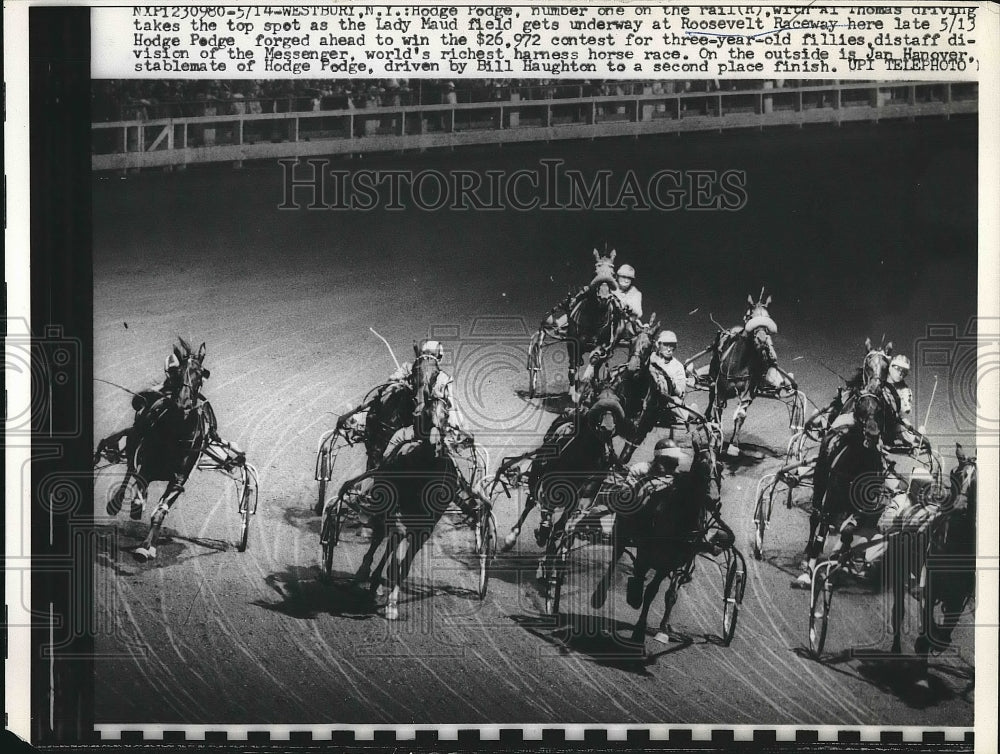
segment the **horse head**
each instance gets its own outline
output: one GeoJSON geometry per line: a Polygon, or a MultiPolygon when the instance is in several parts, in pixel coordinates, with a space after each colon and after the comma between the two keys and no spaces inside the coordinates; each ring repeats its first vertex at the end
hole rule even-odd
{"type": "Polygon", "coordinates": [[[586,412],[586,422],[588,430],[604,441],[609,441],[613,438],[621,424],[625,419],[625,413],[619,397],[609,388],[605,388],[599,393],[595,402],[586,412]]]}
{"type": "Polygon", "coordinates": [[[601,256],[598,251],[594,248],[595,268],[595,273],[594,277],[588,286],[588,290],[592,293],[601,301],[607,301],[618,286],[615,271],[614,261],[616,254],[616,250],[612,250],[608,256],[601,256]]]}
{"type": "Polygon", "coordinates": [[[958,462],[958,466],[950,472],[951,490],[949,502],[952,509],[974,513],[976,509],[977,485],[977,470],[976,457],[965,454],[962,444],[956,443],[956,458],[958,462]]]}
{"type": "Polygon", "coordinates": [[[660,329],[654,313],[646,324],[641,323],[638,319],[634,320],[636,325],[635,330],[635,335],[632,341],[630,352],[626,365],[627,370],[633,373],[638,371],[643,365],[647,364],[652,351],[654,336],[660,329]]]}
{"type": "Polygon", "coordinates": [[[186,419],[197,406],[203,381],[210,376],[210,371],[203,366],[206,349],[206,343],[202,343],[197,352],[193,352],[191,346],[181,338],[177,338],[180,344],[175,346],[167,361],[167,372],[176,375],[177,389],[174,395],[174,402],[181,411],[186,419]]]}
{"type": "MultiPolygon", "coordinates": [[[[749,294],[747,300],[748,308],[744,316],[744,333],[750,340],[752,351],[759,363],[760,373],[767,373],[777,366],[777,356],[774,348],[772,336],[777,333],[777,326],[767,310],[773,298],[769,295],[764,300],[762,288],[761,295],[756,302],[749,294]]],[[[773,383],[776,378],[780,385],[780,376],[776,375],[772,378],[769,374],[768,381],[773,383]]]]}
{"type": "Polygon", "coordinates": [[[861,384],[866,385],[873,380],[884,382],[888,375],[888,369],[892,354],[893,348],[892,342],[882,345],[874,346],[869,338],[866,338],[865,345],[866,353],[861,368],[861,384]]]}
{"type": "Polygon", "coordinates": [[[444,431],[447,421],[447,409],[443,397],[435,394],[434,386],[441,371],[437,358],[430,354],[422,353],[420,346],[414,343],[415,358],[411,370],[411,386],[414,401],[413,424],[415,438],[443,448],[444,438],[444,431]]]}
{"type": "Polygon", "coordinates": [[[853,410],[854,426],[861,434],[865,448],[877,447],[880,439],[885,433],[889,411],[882,393],[881,383],[877,380],[872,380],[865,388],[855,401],[853,410]]]}

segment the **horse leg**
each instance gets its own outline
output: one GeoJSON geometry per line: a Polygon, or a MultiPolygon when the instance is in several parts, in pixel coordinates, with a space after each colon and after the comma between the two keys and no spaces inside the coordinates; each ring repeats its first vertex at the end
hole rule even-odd
{"type": "Polygon", "coordinates": [[[643,596],[642,606],[639,617],[632,632],[631,641],[634,644],[644,644],[645,638],[645,633],[648,621],[648,615],[651,605],[659,591],[660,586],[667,573],[657,570],[649,584],[646,587],[643,596]]]}
{"type": "Polygon", "coordinates": [[[386,535],[386,525],[384,517],[378,515],[372,522],[372,533],[370,545],[363,557],[361,564],[353,579],[355,584],[359,585],[367,581],[371,578],[371,569],[374,557],[379,547],[385,539],[386,535]]]}
{"type": "Polygon", "coordinates": [[[370,596],[374,600],[379,594],[384,585],[384,576],[387,566],[390,579],[396,562],[395,557],[400,544],[400,540],[405,532],[395,521],[390,525],[387,519],[383,519],[383,540],[385,544],[382,554],[374,571],[370,576],[369,587],[370,596]]]}
{"type": "Polygon", "coordinates": [[[749,395],[740,398],[739,404],[734,411],[733,420],[733,431],[729,442],[726,447],[726,453],[731,457],[738,457],[740,453],[738,442],[738,438],[746,417],[747,410],[752,400],[749,395]]]}
{"type": "Polygon", "coordinates": [[[111,516],[116,516],[120,511],[130,484],[133,478],[133,471],[127,470],[121,483],[109,500],[106,506],[107,513],[111,516]]]}
{"type": "Polygon", "coordinates": [[[136,489],[130,505],[130,518],[133,520],[141,520],[143,514],[148,488],[148,484],[140,475],[135,476],[136,489]]]}
{"type": "Polygon", "coordinates": [[[152,515],[150,528],[145,539],[141,545],[134,553],[137,559],[144,562],[148,560],[156,558],[157,554],[155,545],[164,520],[171,507],[184,490],[183,484],[175,480],[169,483],[155,510],[152,515]]]}
{"type": "Polygon", "coordinates": [[[901,654],[901,635],[903,622],[905,617],[906,577],[905,572],[907,565],[901,556],[904,544],[896,541],[902,534],[890,539],[884,560],[885,567],[891,580],[892,597],[893,601],[890,617],[890,624],[893,637],[890,651],[894,654],[901,654]]]}
{"type": "Polygon", "coordinates": [[[804,554],[806,558],[806,571],[797,578],[794,584],[807,589],[811,582],[811,576],[812,570],[825,546],[827,523],[825,517],[820,509],[814,508],[810,515],[810,529],[804,554]]]}
{"type": "Polygon", "coordinates": [[[611,558],[607,568],[600,581],[592,594],[591,605],[595,610],[602,608],[605,603],[609,586],[612,579],[618,562],[626,549],[625,538],[619,532],[619,524],[617,519],[613,526],[612,537],[613,549],[611,558]]]}
{"type": "Polygon", "coordinates": [[[398,602],[402,583],[404,583],[415,559],[420,550],[430,536],[430,532],[420,527],[415,530],[407,532],[402,538],[406,545],[406,552],[400,559],[397,554],[395,567],[392,574],[393,581],[389,594],[386,607],[386,619],[395,620],[399,618],[398,602]]]}
{"type": "Polygon", "coordinates": [[[511,550],[516,542],[525,521],[528,515],[533,509],[537,505],[537,501],[533,495],[529,495],[524,508],[517,521],[505,538],[500,551],[507,552],[511,550]]]}
{"type": "Polygon", "coordinates": [[[664,595],[664,613],[659,625],[659,631],[673,641],[673,633],[669,621],[672,610],[676,603],[679,588],[678,579],[672,578],[668,587],[664,595]]]}

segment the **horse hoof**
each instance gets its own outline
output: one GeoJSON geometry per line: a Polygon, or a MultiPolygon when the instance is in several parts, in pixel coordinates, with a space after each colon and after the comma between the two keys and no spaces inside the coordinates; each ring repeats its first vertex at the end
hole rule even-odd
{"type": "Polygon", "coordinates": [[[141,562],[145,562],[156,558],[157,554],[155,546],[148,547],[140,547],[135,550],[134,553],[135,558],[141,562]]]}
{"type": "Polygon", "coordinates": [[[740,451],[739,447],[733,444],[729,444],[726,449],[726,453],[730,458],[735,458],[740,456],[740,451]]]}
{"type": "Polygon", "coordinates": [[[505,537],[504,542],[501,549],[503,553],[511,550],[516,543],[520,532],[518,529],[514,529],[505,537]]]}
{"type": "Polygon", "coordinates": [[[123,502],[124,493],[116,492],[108,502],[106,508],[108,515],[115,516],[120,512],[123,502]]]}
{"type": "Polygon", "coordinates": [[[391,604],[387,606],[385,612],[385,616],[387,620],[399,620],[399,611],[397,605],[391,604]]]}
{"type": "Polygon", "coordinates": [[[802,573],[798,578],[791,582],[792,588],[799,589],[809,589],[812,583],[810,575],[807,573],[802,573]]]}
{"type": "Polygon", "coordinates": [[[591,600],[591,607],[595,610],[600,610],[606,602],[607,590],[604,588],[599,587],[593,594],[591,600]]]}
{"type": "Polygon", "coordinates": [[[133,504],[130,509],[130,518],[133,520],[141,520],[143,515],[144,509],[142,504],[137,505],[133,504]]]}
{"type": "Polygon", "coordinates": [[[637,577],[630,577],[627,582],[626,595],[627,604],[634,609],[638,609],[642,607],[644,580],[637,577]]]}

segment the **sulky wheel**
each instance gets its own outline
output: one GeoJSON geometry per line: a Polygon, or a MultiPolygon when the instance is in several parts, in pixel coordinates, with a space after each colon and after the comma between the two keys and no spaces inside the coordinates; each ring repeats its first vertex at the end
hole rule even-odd
{"type": "Polygon", "coordinates": [[[731,554],[727,571],[723,599],[723,645],[728,647],[733,639],[736,629],[739,609],[745,587],[746,574],[744,565],[741,558],[731,554]]]}
{"type": "Polygon", "coordinates": [[[753,519],[754,523],[754,533],[753,554],[755,559],[762,560],[764,551],[763,547],[766,530],[769,525],[773,507],[773,500],[776,487],[778,482],[776,474],[768,474],[758,482],[758,491],[753,519]]]}
{"type": "Polygon", "coordinates": [[[333,553],[339,539],[340,517],[339,497],[338,504],[329,507],[325,513],[321,530],[320,541],[322,551],[323,569],[326,576],[330,576],[332,571],[333,553]]]}
{"type": "Polygon", "coordinates": [[[320,449],[317,461],[317,471],[316,473],[319,484],[317,504],[313,507],[315,515],[321,515],[324,509],[328,479],[330,475],[329,453],[324,449],[320,449]]]}
{"type": "Polygon", "coordinates": [[[809,624],[809,647],[811,652],[817,659],[821,657],[827,635],[829,615],[833,593],[833,588],[827,570],[822,571],[818,568],[813,571],[809,624]]]}
{"type": "Polygon", "coordinates": [[[253,512],[251,506],[251,497],[252,491],[249,484],[244,484],[239,509],[241,518],[240,539],[238,545],[238,552],[245,552],[247,548],[250,524],[250,520],[253,512]]]}
{"type": "Polygon", "coordinates": [[[488,590],[489,570],[496,555],[497,539],[496,522],[491,510],[487,507],[483,511],[477,524],[476,539],[476,550],[479,562],[478,594],[480,599],[485,599],[488,590]]]}

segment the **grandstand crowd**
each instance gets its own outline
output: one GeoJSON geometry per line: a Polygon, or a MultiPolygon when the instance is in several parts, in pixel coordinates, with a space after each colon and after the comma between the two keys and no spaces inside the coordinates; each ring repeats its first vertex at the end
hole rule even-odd
{"type": "MultiPolygon", "coordinates": [[[[544,100],[641,94],[710,93],[721,89],[757,90],[766,87],[763,80],[726,80],[664,81],[467,79],[452,81],[433,79],[388,79],[365,82],[357,80],[287,80],[97,80],[92,83],[92,119],[96,122],[146,120],[162,118],[335,110],[516,100],[544,100]]],[[[770,82],[775,87],[796,85],[796,80],[770,82]]],[[[814,85],[828,82],[810,81],[814,85]]]]}

